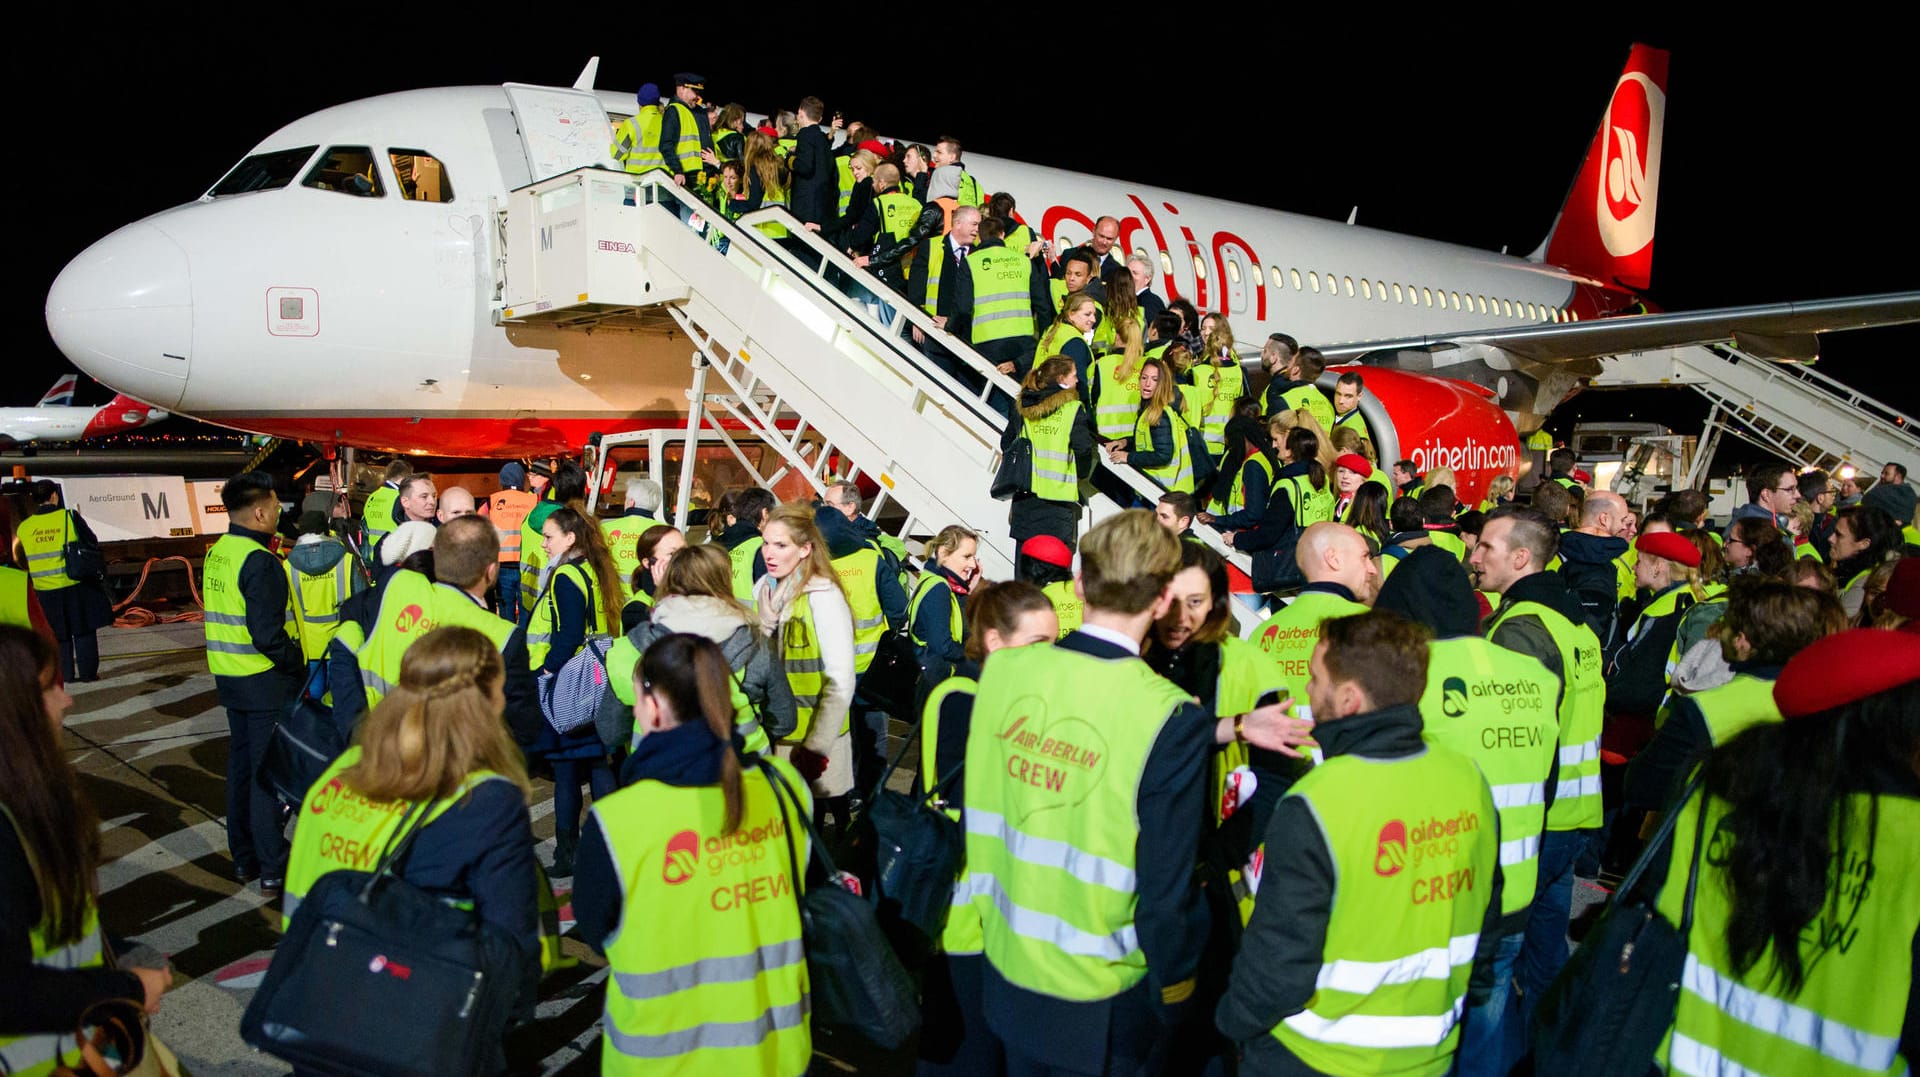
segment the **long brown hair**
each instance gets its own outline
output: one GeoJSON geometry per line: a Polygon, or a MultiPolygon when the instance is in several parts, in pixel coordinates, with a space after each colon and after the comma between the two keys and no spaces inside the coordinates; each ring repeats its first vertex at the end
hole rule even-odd
{"type": "Polygon", "coordinates": [[[0,804],[10,816],[32,870],[42,910],[40,926],[47,944],[65,945],[78,941],[86,927],[87,912],[96,899],[100,841],[97,817],[60,745],[42,697],[57,675],[57,652],[41,635],[24,628],[0,624],[0,804]]]}
{"type": "Polygon", "coordinates": [[[645,652],[636,671],[635,695],[652,694],[664,698],[679,725],[701,720],[723,748],[719,781],[725,797],[724,835],[738,830],[743,811],[740,757],[732,748],[734,724],[730,668],[719,646],[704,637],[686,633],[673,633],[656,640],[645,652]]]}
{"type": "MultiPolygon", "coordinates": [[[[554,511],[546,520],[575,539],[573,550],[586,562],[598,590],[597,601],[603,625],[610,631],[621,623],[620,605],[622,592],[618,575],[604,536],[597,524],[582,512],[570,505],[554,511]]],[[[585,633],[593,634],[593,625],[588,625],[585,633]]]]}
{"type": "Polygon", "coordinates": [[[1159,367],[1160,377],[1153,396],[1142,400],[1142,412],[1150,429],[1157,425],[1168,408],[1173,407],[1177,414],[1178,408],[1176,404],[1178,390],[1171,367],[1162,359],[1149,359],[1141,364],[1142,372],[1148,366],[1159,367]]]}
{"type": "Polygon", "coordinates": [[[662,579],[657,597],[680,596],[703,596],[723,601],[759,634],[759,620],[747,606],[736,597],[733,590],[731,561],[725,549],[716,543],[685,546],[670,559],[662,579]]]}
{"type": "Polygon", "coordinates": [[[495,695],[504,681],[504,663],[489,639],[479,631],[458,625],[433,629],[410,646],[402,658],[399,683],[362,722],[355,739],[363,751],[359,760],[341,774],[344,782],[372,801],[427,800],[449,797],[470,774],[486,769],[510,779],[526,794],[530,789],[520,751],[511,738],[495,695]]]}
{"type": "Polygon", "coordinates": [[[1113,323],[1115,340],[1124,357],[1116,372],[1120,381],[1131,381],[1143,351],[1143,335],[1136,316],[1140,309],[1130,271],[1122,265],[1105,284],[1107,298],[1104,313],[1113,323]]]}
{"type": "Polygon", "coordinates": [[[763,197],[784,195],[786,191],[782,164],[776,153],[776,141],[758,130],[749,130],[746,135],[743,157],[743,165],[749,178],[758,179],[763,189],[763,197]]]}

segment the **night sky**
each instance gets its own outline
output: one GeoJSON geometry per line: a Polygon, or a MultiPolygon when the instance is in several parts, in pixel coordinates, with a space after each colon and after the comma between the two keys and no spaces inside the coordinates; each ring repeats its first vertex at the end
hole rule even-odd
{"type": "MultiPolygon", "coordinates": [[[[1490,249],[1534,250],[1563,199],[1633,40],[1673,50],[1652,299],[1676,310],[1920,288],[1920,184],[1906,164],[1920,92],[1913,54],[1891,32],[1807,30],[1713,33],[1611,10],[1484,9],[1473,5],[1354,6],[1347,25],[1258,17],[1188,26],[1106,5],[1053,6],[1047,24],[903,20],[886,4],[836,9],[813,29],[791,16],[696,21],[624,5],[538,5],[496,25],[395,16],[401,5],[362,7],[350,21],[309,5],[253,6],[227,20],[185,22],[80,9],[12,42],[26,64],[15,67],[15,102],[38,99],[14,132],[46,147],[42,165],[12,171],[28,306],[1,403],[31,404],[67,365],[50,344],[41,313],[49,284],[68,259],[112,228],[197,196],[279,125],[332,104],[407,88],[509,81],[569,85],[590,54],[602,54],[599,86],[626,89],[690,68],[707,76],[708,97],[767,112],[813,92],[849,119],[924,141],[950,131],[974,150],[1340,220],[1357,204],[1361,224],[1490,249]]],[[[1920,411],[1919,333],[1910,328],[1827,336],[1822,369],[1911,412],[1920,411]]],[[[1675,423],[1705,411],[1687,395],[1671,393],[1675,423]]],[[[87,383],[82,401],[105,401],[108,391],[87,383]]]]}

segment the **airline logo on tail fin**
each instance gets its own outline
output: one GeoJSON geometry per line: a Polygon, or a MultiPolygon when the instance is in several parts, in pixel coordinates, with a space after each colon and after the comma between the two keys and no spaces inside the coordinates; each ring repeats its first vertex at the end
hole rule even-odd
{"type": "Polygon", "coordinates": [[[1643,291],[1650,282],[1665,112],[1668,53],[1642,45],[1634,45],[1548,246],[1546,261],[1607,283],[1643,291]]]}
{"type": "Polygon", "coordinates": [[[37,406],[42,407],[63,407],[72,406],[77,386],[78,374],[68,374],[59,378],[41,399],[37,406]]]}

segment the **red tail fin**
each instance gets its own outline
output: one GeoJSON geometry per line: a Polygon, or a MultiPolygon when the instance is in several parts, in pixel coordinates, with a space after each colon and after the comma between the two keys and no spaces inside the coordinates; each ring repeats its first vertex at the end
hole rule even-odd
{"type": "Polygon", "coordinates": [[[1546,246],[1545,261],[1611,285],[1644,292],[1650,281],[1669,59],[1668,52],[1637,43],[1632,49],[1586,157],[1546,246]]]}

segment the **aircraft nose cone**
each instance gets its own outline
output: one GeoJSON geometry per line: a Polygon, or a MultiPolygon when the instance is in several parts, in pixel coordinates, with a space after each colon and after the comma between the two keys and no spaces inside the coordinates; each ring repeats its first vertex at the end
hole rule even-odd
{"type": "Polygon", "coordinates": [[[173,239],[152,224],[137,223],[119,229],[89,247],[67,265],[54,282],[47,300],[46,319],[55,344],[78,368],[104,384],[164,409],[180,405],[189,373],[193,323],[190,269],[186,253],[173,239]]]}

